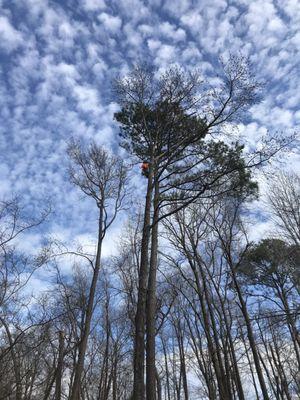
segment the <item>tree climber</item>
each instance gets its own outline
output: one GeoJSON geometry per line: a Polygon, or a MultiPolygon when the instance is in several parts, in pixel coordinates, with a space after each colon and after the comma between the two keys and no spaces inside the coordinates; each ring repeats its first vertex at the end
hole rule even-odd
{"type": "Polygon", "coordinates": [[[143,161],[142,166],[141,164],[142,174],[143,175],[146,177],[150,176],[149,175],[149,162],[147,161],[143,161]]]}

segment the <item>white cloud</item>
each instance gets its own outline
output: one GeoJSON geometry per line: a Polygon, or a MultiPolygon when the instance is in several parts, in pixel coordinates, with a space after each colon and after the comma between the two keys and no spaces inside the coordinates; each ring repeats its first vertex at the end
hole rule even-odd
{"type": "Polygon", "coordinates": [[[102,23],[106,30],[107,30],[112,33],[116,33],[120,30],[122,25],[122,21],[120,17],[109,14],[102,12],[98,17],[99,21],[102,23]]]}
{"type": "Polygon", "coordinates": [[[173,46],[164,44],[158,49],[157,54],[157,60],[159,64],[164,64],[171,63],[177,61],[176,58],[176,48],[173,46]]]}
{"type": "Polygon", "coordinates": [[[92,69],[94,73],[94,74],[97,78],[102,77],[104,72],[107,71],[107,67],[108,68],[105,62],[101,60],[100,60],[94,64],[92,69]]]}
{"type": "Polygon", "coordinates": [[[159,49],[161,45],[161,42],[158,40],[149,39],[147,42],[148,46],[150,50],[151,51],[155,51],[159,49]]]}
{"type": "Polygon", "coordinates": [[[83,6],[86,11],[96,11],[104,9],[106,6],[105,1],[103,0],[84,0],[83,2],[83,6]]]}
{"type": "Polygon", "coordinates": [[[117,5],[118,3],[118,8],[119,14],[129,19],[133,25],[135,25],[139,22],[144,20],[150,17],[151,19],[151,13],[148,7],[143,3],[146,3],[142,0],[118,0],[117,5]]]}
{"type": "Polygon", "coordinates": [[[279,16],[274,5],[272,1],[268,0],[256,0],[250,4],[248,11],[245,15],[245,21],[249,28],[248,34],[254,41],[255,46],[259,48],[269,48],[275,44],[277,44],[277,37],[282,38],[287,32],[287,26],[279,16]]]}
{"type": "Polygon", "coordinates": [[[297,32],[291,37],[290,42],[296,46],[299,46],[300,44],[300,32],[297,32]]]}
{"type": "Polygon", "coordinates": [[[192,43],[188,45],[182,53],[182,58],[183,62],[188,64],[191,63],[194,65],[200,63],[202,56],[199,50],[195,45],[195,44],[192,43]]]}
{"type": "Polygon", "coordinates": [[[167,38],[172,39],[175,41],[181,41],[185,40],[186,36],[186,35],[185,31],[181,28],[175,28],[177,27],[173,25],[168,22],[165,22],[160,25],[159,30],[162,36],[164,36],[167,38]]]}
{"type": "Polygon", "coordinates": [[[199,12],[195,11],[193,12],[187,12],[189,13],[183,15],[180,19],[183,24],[184,25],[188,27],[192,33],[197,34],[203,25],[203,18],[200,14],[199,12]]]}
{"type": "Polygon", "coordinates": [[[129,24],[125,24],[123,31],[126,36],[126,44],[129,49],[132,48],[134,49],[140,47],[142,44],[143,39],[138,30],[135,29],[132,25],[132,24],[127,23],[129,24]]]}
{"type": "Polygon", "coordinates": [[[54,71],[55,75],[57,73],[70,78],[73,80],[74,80],[79,78],[79,75],[76,69],[75,65],[71,64],[66,64],[68,63],[61,62],[55,66],[54,71]]]}
{"type": "Polygon", "coordinates": [[[75,31],[71,24],[69,22],[65,21],[60,25],[59,25],[58,29],[59,33],[59,35],[61,38],[67,40],[65,39],[73,38],[75,35],[75,31]]]}
{"type": "Polygon", "coordinates": [[[7,17],[3,16],[0,16],[0,48],[8,52],[10,52],[18,48],[23,42],[22,34],[12,26],[7,17]]]}
{"type": "MultiPolygon", "coordinates": [[[[252,121],[240,126],[240,133],[248,138],[249,146],[255,146],[268,131],[293,130],[300,121],[298,106],[300,101],[298,68],[300,60],[299,43],[300,3],[296,0],[285,0],[278,2],[267,0],[239,0],[232,5],[223,0],[213,0],[206,2],[183,0],[172,0],[148,2],[137,0],[121,0],[112,4],[103,0],[85,0],[77,11],[66,7],[60,2],[49,2],[45,0],[14,0],[15,6],[26,11],[19,23],[11,19],[12,13],[8,4],[5,14],[0,17],[0,46],[6,53],[16,49],[16,57],[5,59],[0,72],[0,139],[1,162],[0,166],[1,192],[20,189],[24,197],[29,203],[38,202],[45,192],[55,198],[56,220],[71,233],[94,236],[89,225],[84,222],[89,211],[84,200],[75,196],[66,181],[65,141],[72,135],[86,140],[93,139],[109,147],[115,145],[118,130],[112,118],[117,106],[112,100],[110,81],[118,73],[127,72],[134,61],[141,59],[149,59],[162,69],[173,63],[183,64],[187,68],[199,67],[204,77],[216,76],[216,63],[218,56],[241,51],[249,55],[258,78],[266,82],[264,101],[251,109],[252,121]]],[[[298,166],[299,155],[295,155],[292,161],[298,166]]]]}
{"type": "Polygon", "coordinates": [[[82,85],[78,85],[74,86],[73,91],[76,97],[78,102],[78,106],[81,110],[86,111],[95,112],[93,113],[99,112],[100,107],[99,98],[97,90],[91,87],[86,86],[82,85]]]}
{"type": "Polygon", "coordinates": [[[179,17],[188,10],[191,6],[192,2],[189,0],[165,0],[163,3],[163,7],[167,12],[173,16],[179,17]]]}
{"type": "Polygon", "coordinates": [[[291,18],[294,19],[295,17],[298,22],[300,19],[300,4],[298,0],[282,0],[279,4],[287,15],[291,18]]]}

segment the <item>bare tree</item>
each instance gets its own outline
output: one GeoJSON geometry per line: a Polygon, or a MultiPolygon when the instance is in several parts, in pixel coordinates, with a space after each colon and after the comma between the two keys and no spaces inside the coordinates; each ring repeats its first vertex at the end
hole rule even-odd
{"type": "Polygon", "coordinates": [[[300,178],[297,174],[291,173],[283,173],[276,176],[276,181],[271,186],[268,193],[268,199],[271,206],[273,215],[275,218],[276,226],[280,231],[284,239],[299,246],[300,244],[300,178]]]}
{"type": "Polygon", "coordinates": [[[72,142],[68,148],[68,152],[71,162],[70,172],[71,180],[83,193],[95,200],[98,210],[98,228],[97,249],[95,259],[89,258],[89,261],[92,268],[92,276],[84,318],[84,322],[83,331],[80,340],[78,352],[78,359],[76,365],[70,400],[78,400],[80,397],[80,388],[88,339],[90,332],[90,328],[93,311],[96,287],[100,270],[102,245],[107,231],[114,221],[118,213],[122,208],[125,195],[126,169],[122,161],[118,158],[109,154],[107,151],[93,143],[88,148],[84,148],[79,142],[72,142]]]}

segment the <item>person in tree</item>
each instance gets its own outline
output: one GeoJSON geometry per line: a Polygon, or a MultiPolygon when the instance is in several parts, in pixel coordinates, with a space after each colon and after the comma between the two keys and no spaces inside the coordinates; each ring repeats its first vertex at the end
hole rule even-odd
{"type": "Polygon", "coordinates": [[[147,161],[143,161],[142,166],[141,164],[142,175],[145,175],[143,176],[148,177],[149,173],[149,162],[147,161]]]}

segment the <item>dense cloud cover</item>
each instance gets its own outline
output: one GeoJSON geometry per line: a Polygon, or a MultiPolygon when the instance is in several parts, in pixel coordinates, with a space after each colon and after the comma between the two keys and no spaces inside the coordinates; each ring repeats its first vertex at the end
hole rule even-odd
{"type": "MultiPolygon", "coordinates": [[[[115,74],[125,74],[136,60],[151,60],[159,69],[177,63],[187,68],[199,67],[204,76],[215,77],[218,58],[241,52],[252,60],[257,78],[265,83],[263,101],[251,109],[251,120],[239,126],[240,133],[248,136],[249,141],[255,143],[258,137],[269,131],[292,132],[300,122],[300,73],[300,4],[298,0],[239,0],[235,1],[215,0],[208,1],[184,0],[153,0],[149,1],[131,0],[106,1],[102,0],[0,0],[0,120],[0,160],[1,197],[8,196],[12,193],[19,193],[26,204],[41,204],[41,199],[50,198],[55,212],[47,229],[53,234],[67,240],[74,238],[82,242],[88,242],[93,233],[93,217],[83,200],[67,181],[65,148],[67,140],[72,136],[87,140],[92,138],[115,151],[119,151],[117,145],[117,128],[112,116],[118,107],[110,90],[110,83],[115,74]]],[[[298,154],[291,154],[285,167],[294,169],[300,166],[298,154]]],[[[256,233],[267,228],[262,220],[257,226],[256,233]]],[[[30,238],[33,247],[38,240],[38,236],[30,238]]]]}

